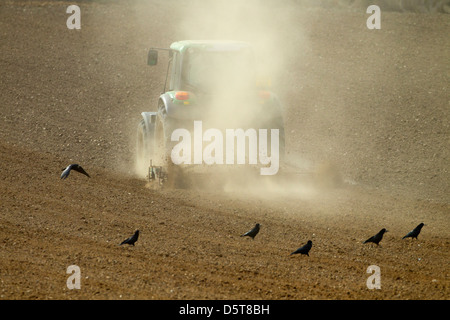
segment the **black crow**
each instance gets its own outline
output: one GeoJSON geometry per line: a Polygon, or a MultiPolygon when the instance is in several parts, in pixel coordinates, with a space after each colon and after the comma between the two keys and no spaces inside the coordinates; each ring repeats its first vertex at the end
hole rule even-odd
{"type": "Polygon", "coordinates": [[[423,223],[420,223],[420,224],[403,237],[402,239],[408,238],[409,237],[418,239],[417,238],[417,237],[421,231],[422,227],[426,224],[423,223]]]}
{"type": "Polygon", "coordinates": [[[138,240],[139,234],[139,230],[136,230],[134,234],[130,237],[125,240],[121,243],[120,244],[120,245],[127,244],[135,246],[134,245],[137,240],[138,240]]]}
{"type": "Polygon", "coordinates": [[[290,255],[297,254],[307,254],[305,255],[309,256],[309,252],[312,247],[312,242],[313,241],[309,240],[308,241],[306,244],[299,248],[295,251],[290,254],[290,255]]]}
{"type": "Polygon", "coordinates": [[[377,244],[378,246],[379,244],[379,243],[382,239],[383,236],[385,232],[387,232],[389,231],[384,228],[382,229],[375,235],[371,237],[370,238],[363,242],[364,243],[372,242],[377,244]]]}
{"type": "Polygon", "coordinates": [[[71,170],[74,170],[83,174],[90,178],[89,174],[79,165],[77,164],[70,164],[70,165],[63,169],[62,170],[61,179],[66,179],[69,175],[71,170]]]}
{"type": "Polygon", "coordinates": [[[260,225],[261,224],[257,223],[254,228],[247,232],[241,235],[241,237],[248,236],[252,238],[253,240],[255,236],[259,233],[260,229],[260,225]]]}

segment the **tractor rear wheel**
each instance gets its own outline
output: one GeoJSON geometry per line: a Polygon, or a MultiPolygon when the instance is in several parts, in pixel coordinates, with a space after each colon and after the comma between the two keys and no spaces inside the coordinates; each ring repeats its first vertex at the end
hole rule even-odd
{"type": "Polygon", "coordinates": [[[136,156],[135,160],[136,172],[140,175],[146,176],[150,162],[151,154],[151,143],[150,139],[151,134],[146,128],[144,120],[141,120],[139,124],[137,129],[136,148],[136,156]]]}

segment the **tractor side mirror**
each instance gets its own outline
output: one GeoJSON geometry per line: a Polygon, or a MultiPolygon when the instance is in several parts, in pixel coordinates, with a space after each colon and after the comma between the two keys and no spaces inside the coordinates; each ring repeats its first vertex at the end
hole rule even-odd
{"type": "Polygon", "coordinates": [[[158,60],[158,51],[156,50],[150,49],[148,55],[147,64],[151,66],[156,65],[158,60]]]}

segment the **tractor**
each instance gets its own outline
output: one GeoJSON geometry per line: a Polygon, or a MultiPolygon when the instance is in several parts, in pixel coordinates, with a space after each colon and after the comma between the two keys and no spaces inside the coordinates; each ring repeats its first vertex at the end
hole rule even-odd
{"type": "Polygon", "coordinates": [[[230,128],[241,128],[245,130],[249,128],[273,130],[278,128],[280,162],[284,154],[284,126],[281,103],[277,95],[269,90],[267,83],[258,82],[253,49],[249,43],[238,41],[200,41],[186,40],[172,43],[169,48],[150,48],[147,59],[147,65],[156,66],[160,54],[168,54],[168,63],[162,92],[157,100],[156,110],[143,112],[137,131],[137,160],[148,164],[148,179],[162,184],[169,181],[174,171],[184,170],[190,166],[174,164],[171,153],[177,142],[172,137],[174,130],[181,128],[193,132],[195,123],[201,121],[203,128],[217,128],[223,130],[230,128]]]}

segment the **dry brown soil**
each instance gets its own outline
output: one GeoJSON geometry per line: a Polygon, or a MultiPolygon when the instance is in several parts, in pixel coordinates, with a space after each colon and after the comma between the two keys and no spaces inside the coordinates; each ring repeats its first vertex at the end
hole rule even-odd
{"type": "MultiPolygon", "coordinates": [[[[265,182],[222,188],[211,180],[207,187],[198,184],[186,189],[154,188],[134,173],[134,136],[141,111],[153,110],[162,86],[164,66],[146,67],[146,53],[151,46],[166,47],[173,41],[188,38],[219,38],[216,25],[186,31],[187,24],[203,21],[205,10],[187,13],[188,6],[202,6],[202,2],[156,0],[147,2],[77,2],[82,11],[82,30],[69,30],[66,26],[68,1],[1,1],[0,6],[0,91],[0,299],[441,299],[449,299],[450,223],[449,129],[450,15],[437,13],[383,12],[381,30],[367,30],[365,10],[337,10],[296,6],[294,2],[263,2],[273,13],[260,32],[271,33],[279,50],[283,71],[274,76],[274,89],[281,95],[285,108],[287,149],[295,164],[314,170],[319,163],[330,161],[338,167],[345,183],[335,188],[303,182],[303,175],[291,175],[277,187],[265,187],[265,182]],[[369,290],[366,285],[369,265],[381,267],[381,290],[369,290]],[[66,285],[69,265],[79,265],[81,272],[81,289],[69,290],[66,285]],[[92,178],[74,172],[65,180],[60,180],[61,169],[70,163],[80,163],[92,178]],[[388,228],[380,246],[361,243],[382,228],[388,228]],[[309,257],[288,255],[308,240],[314,242],[309,257]],[[134,247],[117,245],[139,228],[141,236],[134,247]],[[401,238],[422,221],[426,224],[417,240],[401,238]],[[259,222],[262,229],[254,240],[239,236],[259,222]]],[[[232,23],[257,21],[248,5],[237,14],[222,38],[241,37],[232,23]]],[[[227,11],[221,10],[216,23],[227,11]]]]}

